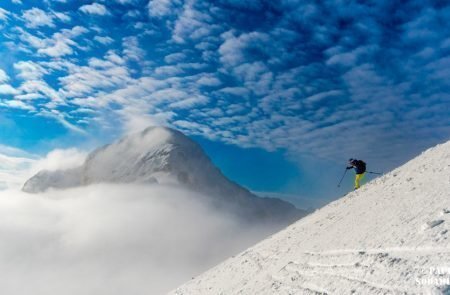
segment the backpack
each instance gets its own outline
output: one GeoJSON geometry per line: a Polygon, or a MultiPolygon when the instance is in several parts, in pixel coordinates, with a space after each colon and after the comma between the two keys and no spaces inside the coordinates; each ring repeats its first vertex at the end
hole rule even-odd
{"type": "Polygon", "coordinates": [[[366,171],[366,163],[364,161],[360,160],[358,160],[357,163],[357,167],[361,169],[363,173],[364,172],[366,171]]]}

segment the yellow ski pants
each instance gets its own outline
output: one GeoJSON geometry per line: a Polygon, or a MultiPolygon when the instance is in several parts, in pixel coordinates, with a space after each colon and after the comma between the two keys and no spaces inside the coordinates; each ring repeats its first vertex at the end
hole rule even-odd
{"type": "Polygon", "coordinates": [[[360,183],[363,179],[365,175],[365,173],[361,173],[363,174],[356,174],[355,178],[355,182],[354,184],[355,186],[354,185],[355,189],[361,188],[360,187],[360,183]]]}

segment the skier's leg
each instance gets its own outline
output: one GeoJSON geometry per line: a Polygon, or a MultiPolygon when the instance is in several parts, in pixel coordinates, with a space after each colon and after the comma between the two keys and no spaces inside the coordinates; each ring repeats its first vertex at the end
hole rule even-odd
{"type": "Polygon", "coordinates": [[[364,177],[365,173],[361,173],[363,174],[356,174],[355,181],[355,189],[361,188],[360,187],[360,183],[364,177]]]}

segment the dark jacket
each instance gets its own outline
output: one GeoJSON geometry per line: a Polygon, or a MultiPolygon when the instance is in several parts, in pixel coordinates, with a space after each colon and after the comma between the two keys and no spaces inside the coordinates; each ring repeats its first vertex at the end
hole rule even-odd
{"type": "Polygon", "coordinates": [[[362,174],[366,172],[366,163],[361,160],[355,160],[350,164],[353,166],[348,166],[347,169],[351,169],[354,168],[356,172],[356,174],[362,174]]]}

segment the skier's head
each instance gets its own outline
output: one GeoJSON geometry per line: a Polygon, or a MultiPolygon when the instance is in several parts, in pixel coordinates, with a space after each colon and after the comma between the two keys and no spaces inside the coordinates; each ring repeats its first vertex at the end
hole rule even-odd
{"type": "Polygon", "coordinates": [[[350,158],[348,162],[350,162],[348,163],[352,165],[356,163],[356,159],[350,158]]]}

